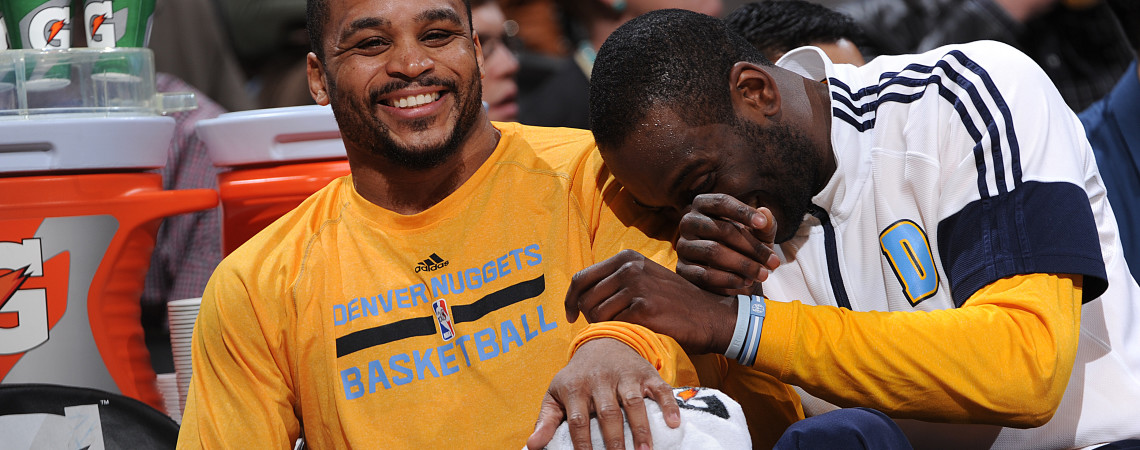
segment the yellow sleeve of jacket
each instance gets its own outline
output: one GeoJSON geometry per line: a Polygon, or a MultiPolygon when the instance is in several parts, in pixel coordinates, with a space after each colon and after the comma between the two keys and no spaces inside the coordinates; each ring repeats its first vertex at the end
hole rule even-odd
{"type": "Polygon", "coordinates": [[[942,422],[967,422],[1031,428],[1049,421],[1062,398],[1077,350],[1083,277],[1077,275],[1031,274],[1003,278],[979,290],[958,309],[924,312],[856,312],[839,308],[769,300],[755,368],[837,405],[874,407],[893,417],[942,422]]]}

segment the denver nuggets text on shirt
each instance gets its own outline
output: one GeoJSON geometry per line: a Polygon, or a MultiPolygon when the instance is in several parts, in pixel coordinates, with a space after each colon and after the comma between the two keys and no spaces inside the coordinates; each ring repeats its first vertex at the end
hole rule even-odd
{"type": "MultiPolygon", "coordinates": [[[[377,350],[404,339],[437,334],[435,314],[430,308],[433,299],[467,292],[465,305],[449,297],[456,324],[477,322],[489,313],[541,295],[545,290],[545,275],[529,280],[516,282],[524,268],[541,265],[542,259],[540,246],[533,244],[509,252],[482,264],[433,277],[425,283],[420,283],[371,296],[355,298],[346,303],[333,306],[333,324],[338,326],[391,312],[395,308],[423,308],[426,317],[412,317],[397,321],[369,319],[380,325],[356,330],[336,339],[338,357],[366,350],[377,350]],[[490,291],[472,302],[469,296],[478,290],[490,291]]],[[[383,354],[380,358],[339,370],[345,399],[351,400],[374,393],[382,386],[386,390],[429,378],[438,378],[458,373],[461,369],[509,353],[543,333],[556,329],[558,325],[541,305],[535,305],[534,309],[498,323],[480,322],[481,329],[471,334],[470,327],[459,326],[454,339],[441,345],[408,351],[407,346],[401,346],[398,351],[376,352],[383,354]]]]}
{"type": "Polygon", "coordinates": [[[474,363],[495,358],[523,345],[540,334],[557,328],[557,322],[548,322],[542,306],[538,305],[535,315],[522,314],[516,326],[515,320],[504,321],[497,326],[488,327],[471,335],[459,335],[452,341],[440,346],[410,353],[397,353],[384,360],[371,360],[363,367],[350,367],[340,372],[345,398],[351,400],[376,392],[379,386],[389,389],[427,378],[428,373],[435,379],[460,372],[460,356],[465,367],[471,367],[474,363]]]}
{"type": "MultiPolygon", "coordinates": [[[[430,279],[432,297],[437,298],[481,289],[486,283],[503,278],[526,266],[537,266],[543,261],[538,244],[532,244],[525,247],[512,250],[501,256],[476,267],[472,267],[442,274],[430,279]]],[[[333,318],[334,326],[344,325],[354,320],[369,316],[378,316],[382,307],[384,313],[390,312],[394,308],[410,308],[420,305],[430,304],[427,285],[420,283],[398,289],[391,289],[384,293],[354,298],[345,304],[333,305],[333,318]]]]}

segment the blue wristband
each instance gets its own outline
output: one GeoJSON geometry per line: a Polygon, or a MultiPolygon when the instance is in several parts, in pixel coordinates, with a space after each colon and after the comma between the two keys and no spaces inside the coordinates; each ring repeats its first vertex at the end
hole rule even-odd
{"type": "Polygon", "coordinates": [[[738,314],[735,329],[729,346],[724,354],[727,358],[735,360],[739,358],[741,349],[746,337],[751,298],[747,295],[737,295],[738,305],[738,314]]]}
{"type": "Polygon", "coordinates": [[[763,323],[766,311],[766,297],[753,295],[750,300],[749,315],[747,320],[748,326],[748,330],[737,361],[741,364],[747,366],[752,366],[755,362],[758,350],[763,323]]]}

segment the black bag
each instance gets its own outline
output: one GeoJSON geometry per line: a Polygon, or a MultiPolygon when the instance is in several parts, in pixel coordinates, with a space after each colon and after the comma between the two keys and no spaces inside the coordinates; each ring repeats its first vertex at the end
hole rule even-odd
{"type": "Polygon", "coordinates": [[[0,384],[0,447],[15,450],[50,448],[85,449],[175,449],[179,425],[165,414],[140,401],[120,395],[88,388],[42,384],[0,384]]]}

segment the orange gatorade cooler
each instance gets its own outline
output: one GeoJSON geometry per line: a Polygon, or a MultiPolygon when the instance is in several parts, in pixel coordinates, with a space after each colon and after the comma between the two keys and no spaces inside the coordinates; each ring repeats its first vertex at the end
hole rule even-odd
{"type": "Polygon", "coordinates": [[[218,187],[222,208],[223,254],[228,254],[258,232],[336,178],[349,174],[349,169],[345,149],[331,108],[326,106],[302,106],[235,112],[199,122],[197,130],[202,140],[207,143],[214,166],[231,169],[218,174],[218,187]]]}
{"type": "MultiPolygon", "coordinates": [[[[73,91],[57,91],[54,104],[45,97],[39,104],[30,104],[19,76],[15,87],[21,100],[17,108],[0,110],[0,384],[41,383],[92,388],[136,398],[160,410],[164,408],[143,336],[139,300],[161,218],[216,206],[217,194],[212,190],[163,191],[161,176],[146,170],[164,166],[175,124],[174,118],[160,116],[162,97],[153,92],[153,68],[149,49],[90,53],[74,50],[67,54],[73,91]],[[119,86],[112,99],[105,88],[98,94],[102,99],[84,97],[94,63],[117,53],[140,64],[135,87],[119,86]]],[[[30,50],[8,50],[2,55],[20,61],[33,59],[30,50]],[[25,56],[6,52],[30,52],[25,56]]],[[[193,101],[182,96],[177,102],[193,101]]]]}

